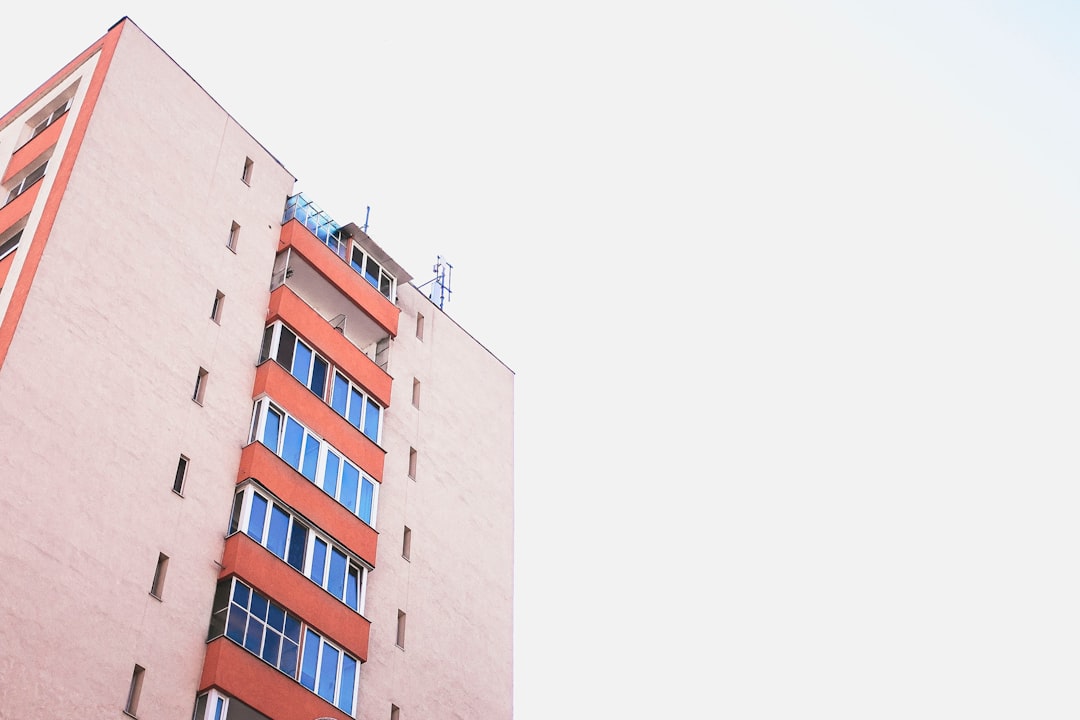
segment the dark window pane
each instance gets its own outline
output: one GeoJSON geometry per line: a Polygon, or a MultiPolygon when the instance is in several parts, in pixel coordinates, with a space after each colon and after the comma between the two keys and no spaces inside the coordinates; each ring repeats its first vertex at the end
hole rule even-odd
{"type": "Polygon", "coordinates": [[[243,495],[243,491],[235,493],[234,500],[230,521],[229,534],[236,532],[239,528],[240,517],[242,509],[243,495]]]}
{"type": "Polygon", "coordinates": [[[296,569],[302,572],[306,547],[307,528],[294,520],[289,545],[287,562],[296,569]]]}
{"type": "Polygon", "coordinates": [[[288,639],[284,639],[282,642],[280,661],[278,666],[280,670],[290,676],[295,678],[298,653],[298,644],[288,639]]]}
{"type": "Polygon", "coordinates": [[[294,333],[283,325],[281,328],[276,360],[287,370],[291,370],[293,362],[293,357],[296,341],[296,337],[294,333]]]}
{"type": "Polygon", "coordinates": [[[350,568],[347,579],[345,601],[348,606],[355,611],[358,611],[358,599],[359,573],[356,568],[350,568]]]}
{"type": "Polygon", "coordinates": [[[320,357],[314,355],[311,377],[311,381],[309,387],[315,394],[322,398],[324,394],[326,378],[328,367],[327,363],[320,357]]]}
{"type": "Polygon", "coordinates": [[[270,350],[274,328],[273,324],[265,329],[260,350],[259,364],[269,358],[270,350]]]}
{"type": "Polygon", "coordinates": [[[269,629],[265,632],[265,639],[261,655],[264,660],[277,667],[279,649],[281,641],[281,636],[269,629]]]}
{"type": "Polygon", "coordinates": [[[363,274],[363,262],[364,256],[361,250],[354,246],[352,254],[351,265],[356,272],[363,274]]]}
{"type": "Polygon", "coordinates": [[[248,605],[251,591],[247,586],[239,582],[235,582],[234,584],[232,596],[232,601],[241,607],[246,609],[248,605]]]}
{"type": "Polygon", "coordinates": [[[258,592],[252,591],[251,601],[249,613],[261,622],[265,621],[269,605],[269,601],[258,592]]]}
{"type": "Polygon", "coordinates": [[[268,609],[267,624],[272,628],[280,632],[283,631],[286,616],[284,610],[276,605],[270,604],[268,609]]]}
{"type": "Polygon", "coordinates": [[[259,656],[262,644],[264,629],[264,625],[254,618],[249,618],[249,620],[244,642],[244,648],[259,656]]]}
{"type": "Polygon", "coordinates": [[[312,565],[309,576],[312,579],[319,585],[323,585],[324,581],[325,571],[326,554],[328,547],[326,543],[317,537],[314,541],[312,565]]]}
{"type": "Polygon", "coordinates": [[[389,299],[391,295],[391,280],[389,276],[383,274],[380,279],[379,289],[381,293],[389,299]]]}
{"type": "Polygon", "coordinates": [[[238,643],[243,643],[245,628],[247,622],[248,614],[235,605],[231,605],[228,617],[227,627],[225,633],[228,638],[238,643]]]}
{"type": "Polygon", "coordinates": [[[300,622],[291,615],[287,615],[285,622],[285,637],[294,641],[297,645],[300,642],[301,626],[300,622]]]}

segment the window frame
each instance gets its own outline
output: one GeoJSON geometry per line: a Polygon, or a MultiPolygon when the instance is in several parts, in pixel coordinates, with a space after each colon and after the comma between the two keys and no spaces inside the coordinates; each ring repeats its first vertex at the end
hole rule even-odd
{"type": "Polygon", "coordinates": [[[386,268],[358,243],[354,242],[349,258],[350,267],[362,277],[382,295],[392,302],[396,302],[396,295],[397,281],[395,276],[389,272],[386,268]],[[373,279],[368,268],[372,264],[377,270],[373,279]],[[384,282],[386,286],[385,291],[383,287],[384,282]],[[356,256],[360,255],[359,262],[356,256]]]}
{"type": "Polygon", "coordinates": [[[363,616],[366,603],[366,593],[369,575],[373,568],[345,547],[307,521],[294,510],[260,485],[249,481],[237,487],[234,499],[234,509],[239,502],[239,514],[234,512],[235,520],[231,520],[228,534],[243,533],[346,606],[363,616]],[[278,508],[288,516],[283,555],[278,555],[270,546],[271,521],[274,507],[278,508]],[[261,523],[259,539],[251,533],[252,509],[256,495],[266,502],[267,509],[261,523]],[[333,580],[331,558],[334,551],[345,557],[345,566],[341,578],[341,596],[332,591],[333,580]],[[299,568],[289,560],[294,550],[295,530],[297,526],[304,527],[305,533],[301,564],[299,568]],[[316,541],[322,541],[327,547],[326,555],[322,563],[322,578],[315,578],[315,561],[316,541]],[[355,607],[349,603],[349,576],[354,569],[357,576],[355,607]]]}
{"type": "Polygon", "coordinates": [[[39,181],[45,177],[50,159],[46,159],[23,176],[19,182],[9,190],[4,206],[8,205],[14,200],[39,181]]]}
{"type": "Polygon", "coordinates": [[[258,441],[282,460],[352,513],[358,519],[371,527],[376,528],[380,483],[361,467],[293,417],[267,395],[262,395],[255,401],[249,442],[258,441]],[[286,457],[286,434],[290,428],[290,421],[301,430],[300,455],[295,466],[286,457]],[[343,478],[347,467],[357,470],[355,507],[351,507],[342,500],[343,478]],[[265,440],[267,419],[271,413],[280,418],[274,447],[265,440]],[[327,483],[327,457],[331,452],[339,460],[332,483],[327,483]],[[370,485],[369,516],[366,520],[361,513],[364,508],[363,492],[370,485]],[[316,460],[310,460],[311,445],[316,445],[316,460]],[[312,478],[304,471],[311,466],[312,478]]]}

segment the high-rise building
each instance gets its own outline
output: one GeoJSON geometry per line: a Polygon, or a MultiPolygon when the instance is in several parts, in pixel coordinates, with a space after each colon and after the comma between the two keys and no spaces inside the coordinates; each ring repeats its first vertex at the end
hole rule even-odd
{"type": "Polygon", "coordinates": [[[0,551],[0,693],[4,717],[290,720],[355,717],[370,720],[512,718],[513,373],[435,304],[395,260],[355,223],[339,223],[294,188],[295,177],[129,19],[125,18],[0,119],[0,518],[4,527],[0,551]]]}

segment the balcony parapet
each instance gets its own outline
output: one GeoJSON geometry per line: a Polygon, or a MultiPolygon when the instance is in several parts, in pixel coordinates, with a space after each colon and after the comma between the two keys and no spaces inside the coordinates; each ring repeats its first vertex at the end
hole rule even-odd
{"type": "Polygon", "coordinates": [[[42,132],[18,148],[12,156],[0,182],[6,183],[12,178],[25,169],[46,150],[57,143],[67,118],[70,113],[66,113],[50,125],[42,132]]]}

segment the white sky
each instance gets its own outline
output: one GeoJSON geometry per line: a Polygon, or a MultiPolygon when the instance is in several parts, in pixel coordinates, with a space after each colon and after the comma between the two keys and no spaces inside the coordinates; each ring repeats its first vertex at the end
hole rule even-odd
{"type": "Polygon", "coordinates": [[[300,179],[297,186],[341,222],[360,222],[371,205],[370,233],[422,282],[438,253],[455,265],[450,314],[517,372],[516,720],[599,718],[1075,718],[1080,710],[1080,553],[1078,193],[1080,189],[1080,8],[1054,0],[843,2],[687,2],[405,3],[163,3],[135,0],[65,6],[59,28],[56,6],[21,2],[5,9],[0,105],[8,109],[125,14],[131,17],[300,179]]]}

